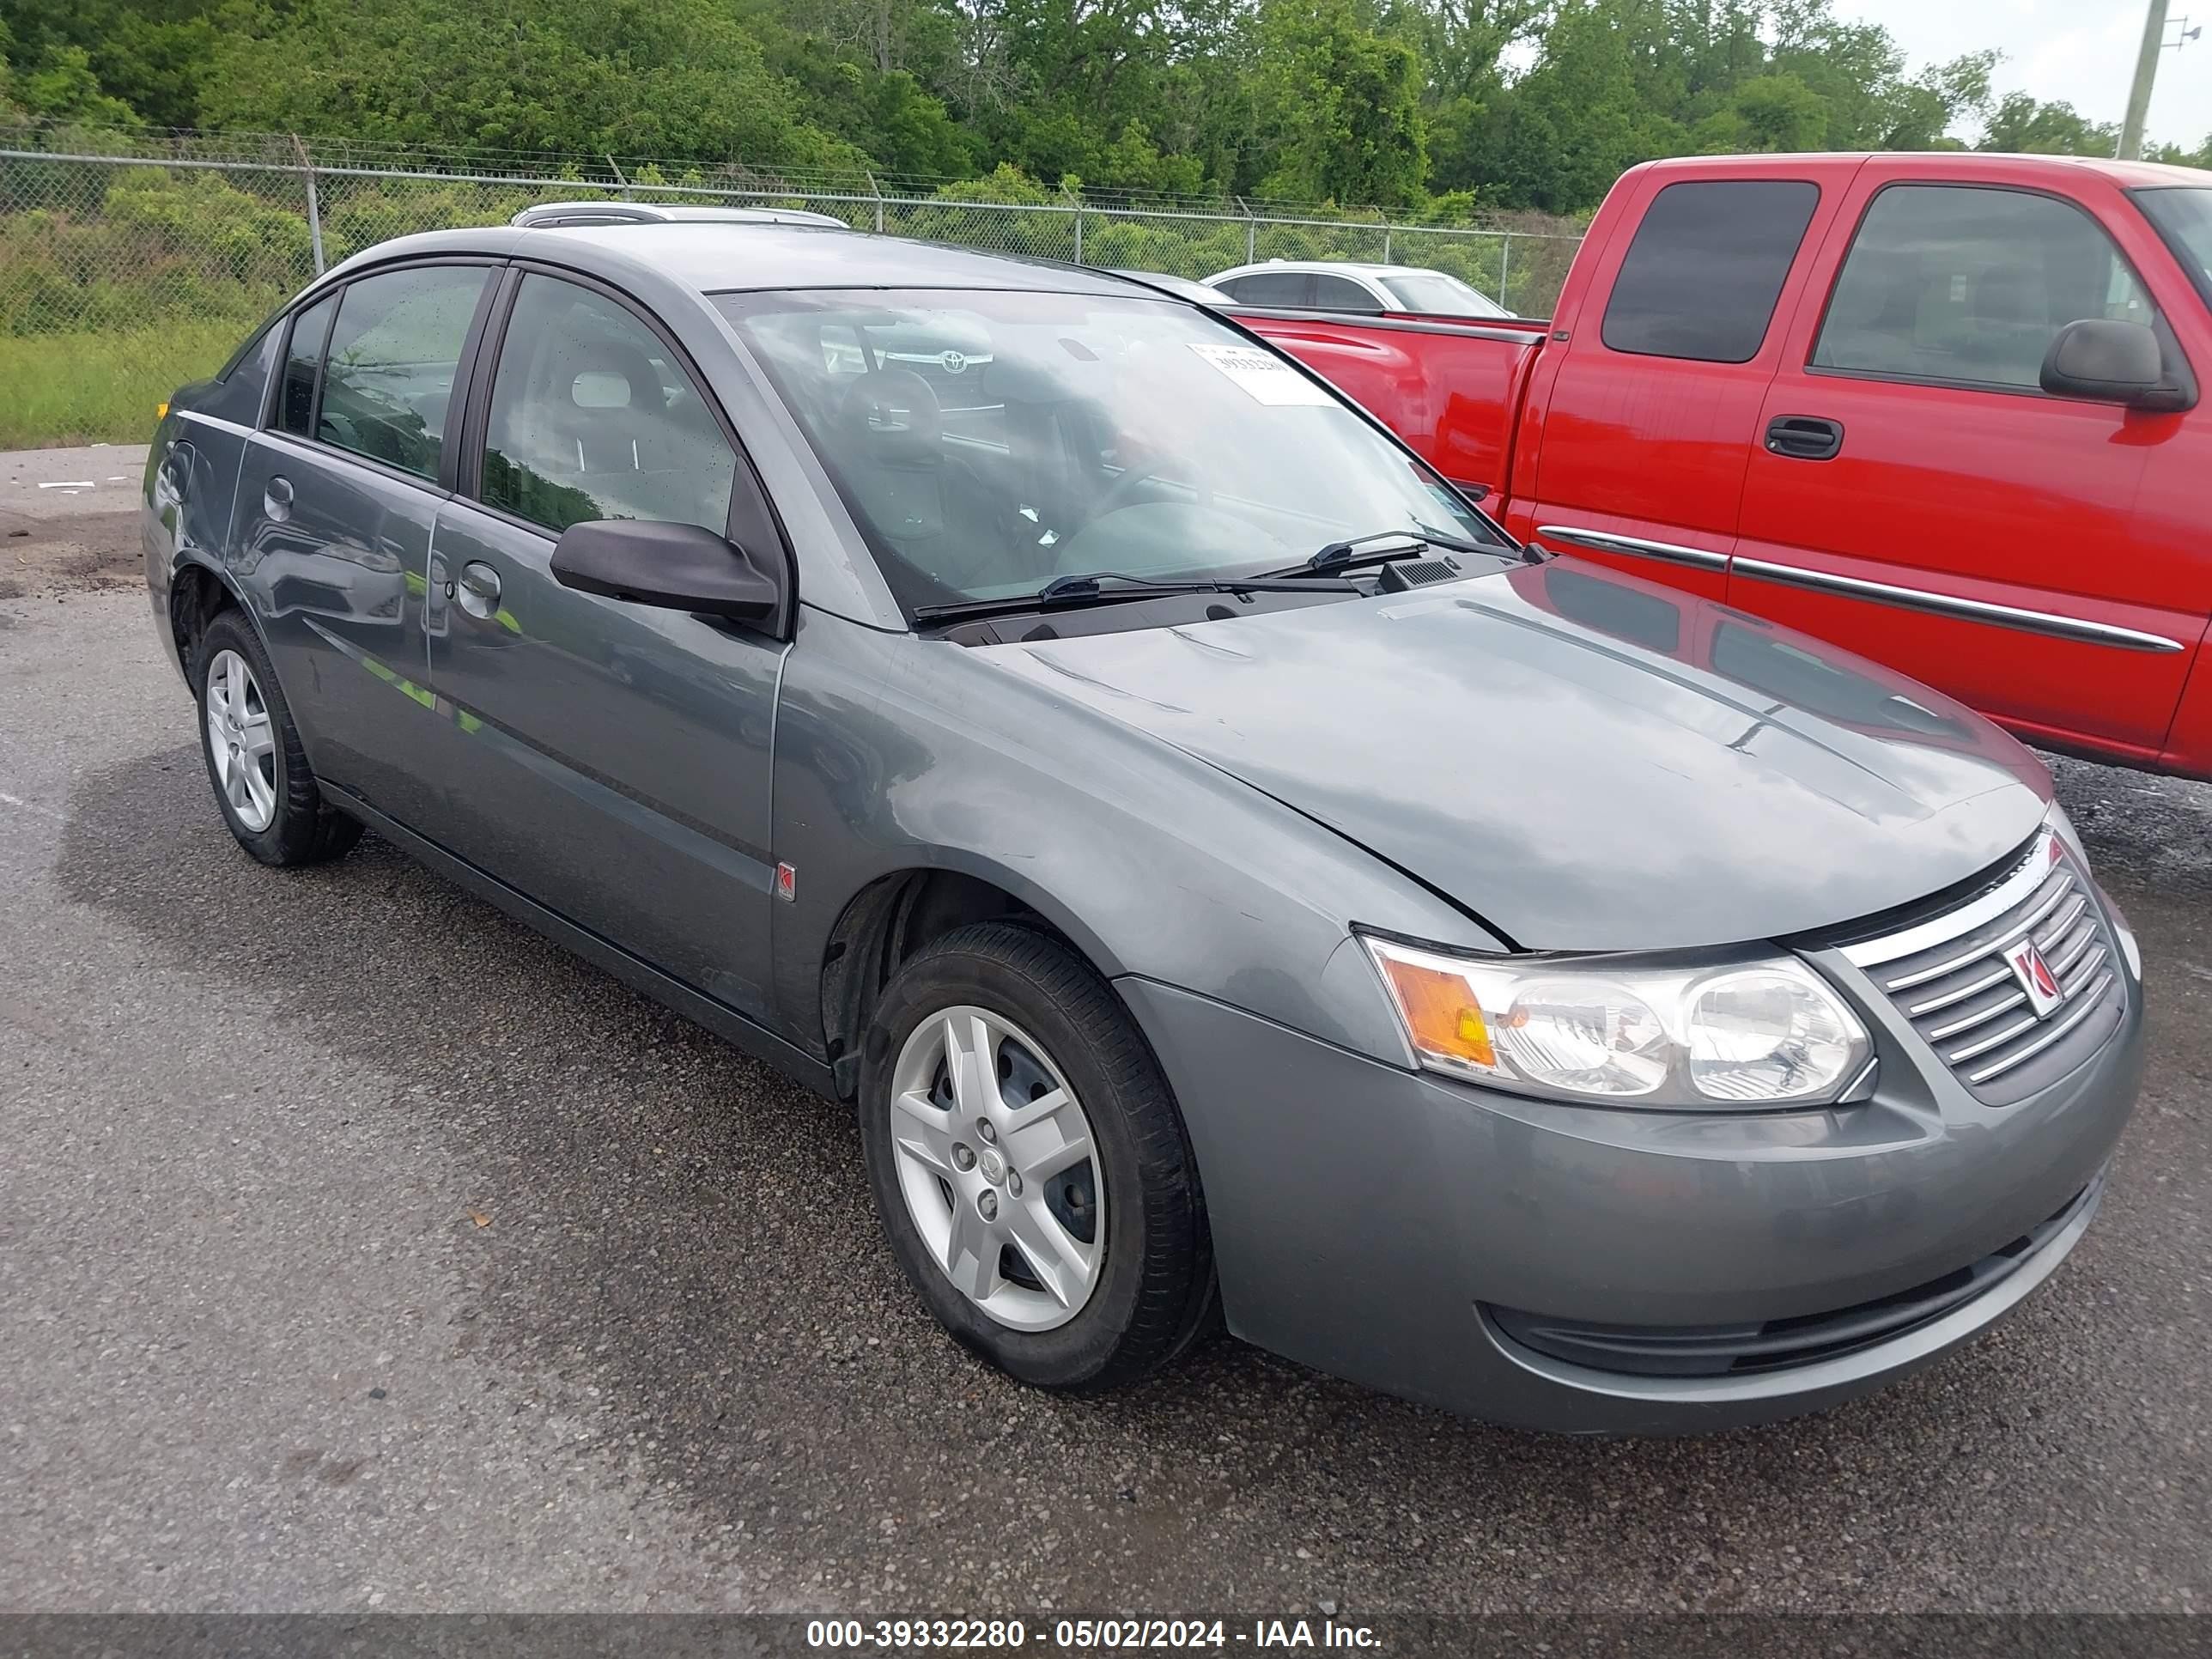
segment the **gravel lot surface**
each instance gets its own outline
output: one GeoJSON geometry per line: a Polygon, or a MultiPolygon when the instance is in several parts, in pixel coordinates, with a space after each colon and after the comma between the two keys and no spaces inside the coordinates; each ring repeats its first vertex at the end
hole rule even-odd
{"type": "Polygon", "coordinates": [[[2212,789],[2063,763],[2061,792],[2142,938],[2150,970],[2153,1067],[2098,1224],[2069,1266],[2005,1328],[1902,1386],[1816,1419],[1694,1442],[1586,1443],[1505,1433],[1381,1397],[1219,1341],[1181,1372],[1103,1403],[1057,1401],[1005,1382],[938,1337],[878,1242],[850,1121],[370,840],[336,866],[289,875],[255,866],[230,843],[208,793],[185,696],[155,642],[127,507],[141,453],[119,449],[0,458],[0,1607],[52,1609],[818,1609],[1036,1613],[1059,1608],[1259,1613],[1700,1608],[2196,1610],[2212,1600],[2212,1250],[2208,1235],[2208,1079],[2212,1079],[2212,789]]]}

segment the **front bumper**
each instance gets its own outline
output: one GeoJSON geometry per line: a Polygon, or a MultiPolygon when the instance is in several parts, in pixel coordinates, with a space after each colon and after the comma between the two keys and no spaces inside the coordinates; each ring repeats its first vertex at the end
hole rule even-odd
{"type": "Polygon", "coordinates": [[[2134,1104],[2142,1066],[2142,998],[2131,970],[2124,1024],[2091,1059],[2027,1099],[1997,1109],[1974,1100],[1856,969],[1828,951],[1814,959],[1861,1007],[1881,1063],[1873,1099],[1812,1111],[1700,1115],[1574,1107],[1487,1091],[1366,1059],[1201,997],[1139,978],[1118,982],[1175,1086],[1198,1158],[1229,1328],[1257,1345],[1353,1381],[1503,1424],[1576,1433],[1674,1433],[1735,1426],[1825,1407],[1920,1366],[1998,1320],[2053,1271],[2087,1227],[2100,1177],[2134,1104]],[[1507,1309],[1592,1325],[1698,1328],[1825,1315],[1917,1291],[2003,1250],[2058,1216],[2025,1259],[1987,1291],[1849,1352],[1724,1376],[1654,1376],[1573,1365],[1514,1341],[1485,1309],[1507,1309]]]}

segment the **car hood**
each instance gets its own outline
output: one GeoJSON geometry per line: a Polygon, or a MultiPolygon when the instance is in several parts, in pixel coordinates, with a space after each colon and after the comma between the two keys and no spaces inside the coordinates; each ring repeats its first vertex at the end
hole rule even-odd
{"type": "Polygon", "coordinates": [[[1445,896],[1522,949],[1641,950],[1729,944],[1826,928],[1913,901],[1980,872],[2030,837],[2047,807],[2048,774],[2021,745],[1958,704],[1861,659],[1721,606],[1568,560],[1411,592],[1198,623],[980,647],[999,666],[1168,742],[1340,834],[1445,896]]]}

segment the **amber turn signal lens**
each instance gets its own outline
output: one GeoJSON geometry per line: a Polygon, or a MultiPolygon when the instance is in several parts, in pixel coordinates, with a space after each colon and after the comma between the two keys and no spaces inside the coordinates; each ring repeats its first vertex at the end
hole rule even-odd
{"type": "Polygon", "coordinates": [[[157,419],[165,418],[169,410],[169,403],[165,400],[157,404],[157,419]]]}
{"type": "Polygon", "coordinates": [[[1378,961],[1389,984],[1416,1047],[1433,1055],[1465,1061],[1486,1068],[1496,1068],[1498,1061],[1483,1013],[1467,980],[1460,975],[1389,957],[1378,957],[1378,961]]]}

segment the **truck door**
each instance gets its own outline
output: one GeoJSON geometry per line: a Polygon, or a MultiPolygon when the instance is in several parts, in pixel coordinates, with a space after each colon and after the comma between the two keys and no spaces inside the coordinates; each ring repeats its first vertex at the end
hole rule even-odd
{"type": "Polygon", "coordinates": [[[1701,162],[1697,176],[1670,183],[1664,166],[1644,176],[1634,234],[1597,250],[1590,282],[1555,319],[1553,343],[1540,357],[1526,404],[1523,442],[1538,444],[1534,491],[1512,503],[1514,532],[1716,598],[1723,593],[1746,466],[1765,393],[1778,364],[1781,328],[1772,324],[1803,245],[1822,214],[1821,163],[1807,163],[1803,176],[1778,178],[1768,163],[1744,163],[1745,177],[1701,162]]]}
{"type": "Polygon", "coordinates": [[[2142,514],[2146,475],[2179,441],[2185,416],[2045,394],[2039,384],[2044,356],[2062,325],[2081,318],[2110,318],[2153,325],[2175,374],[2189,370],[2160,303],[2142,278],[2158,246],[2118,190],[2091,185],[2100,213],[2046,188],[1929,178],[1929,162],[1878,158],[1864,166],[1788,331],[1783,363],[1764,398],[1728,592],[1734,604],[1850,647],[1935,685],[2028,736],[2147,760],[2160,750],[2204,621],[2208,587],[2189,526],[2169,514],[2142,514]],[[2118,246],[2107,225],[2126,233],[2137,257],[2118,246]]]}

